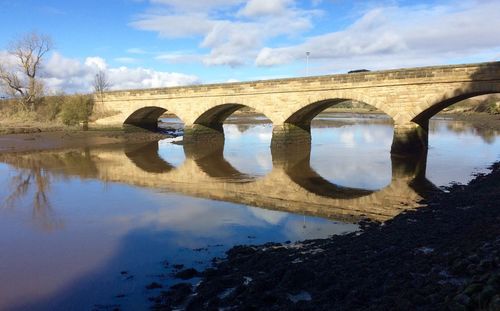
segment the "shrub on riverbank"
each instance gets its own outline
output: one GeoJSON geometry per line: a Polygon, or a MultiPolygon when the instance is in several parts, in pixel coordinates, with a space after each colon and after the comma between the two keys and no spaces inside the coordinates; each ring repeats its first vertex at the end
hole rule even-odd
{"type": "Polygon", "coordinates": [[[63,94],[43,98],[43,104],[38,107],[37,112],[39,120],[44,121],[52,121],[57,120],[58,116],[61,112],[61,109],[65,102],[67,96],[63,94]]]}
{"type": "Polygon", "coordinates": [[[75,95],[73,96],[68,96],[64,101],[61,106],[61,110],[60,115],[61,121],[66,125],[76,125],[82,122],[87,122],[92,112],[93,100],[91,96],[85,95],[75,95]]]}
{"type": "Polygon", "coordinates": [[[27,111],[13,99],[0,101],[0,122],[8,124],[10,123],[27,125],[34,124],[51,126],[60,125],[72,126],[87,122],[92,114],[93,104],[93,99],[91,95],[83,95],[79,94],[73,95],[58,94],[53,96],[47,96],[42,98],[35,111],[27,111]]]}
{"type": "Polygon", "coordinates": [[[495,96],[490,96],[492,97],[489,97],[484,101],[479,104],[474,111],[477,112],[484,112],[492,114],[499,114],[500,112],[500,98],[495,96]]]}

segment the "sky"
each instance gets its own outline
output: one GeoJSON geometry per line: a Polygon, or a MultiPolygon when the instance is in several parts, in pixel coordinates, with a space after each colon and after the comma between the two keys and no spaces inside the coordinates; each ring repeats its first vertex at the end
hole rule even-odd
{"type": "Polygon", "coordinates": [[[49,92],[90,92],[95,74],[100,70],[106,73],[113,89],[128,89],[229,82],[343,73],[357,69],[381,70],[423,66],[494,61],[500,60],[500,0],[426,1],[394,0],[369,1],[353,0],[104,0],[0,0],[0,60],[4,66],[13,66],[13,60],[7,53],[9,43],[26,33],[34,31],[49,35],[54,43],[52,50],[44,57],[41,75],[49,92]]]}

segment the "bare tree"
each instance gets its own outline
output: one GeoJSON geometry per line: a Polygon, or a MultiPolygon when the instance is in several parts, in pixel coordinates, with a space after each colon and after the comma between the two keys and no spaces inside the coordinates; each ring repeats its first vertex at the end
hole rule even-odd
{"type": "Polygon", "coordinates": [[[111,88],[111,84],[106,74],[103,70],[99,70],[96,74],[94,78],[94,85],[93,83],[94,88],[94,92],[102,97],[103,93],[111,88]]]}
{"type": "Polygon", "coordinates": [[[13,97],[20,98],[20,101],[24,108],[34,111],[35,109],[36,100],[43,95],[43,84],[38,78],[40,69],[44,55],[52,48],[52,41],[50,37],[36,32],[32,32],[24,35],[11,43],[8,49],[8,54],[12,57],[16,65],[12,68],[7,68],[0,64],[0,82],[2,82],[5,89],[6,93],[13,97]]]}

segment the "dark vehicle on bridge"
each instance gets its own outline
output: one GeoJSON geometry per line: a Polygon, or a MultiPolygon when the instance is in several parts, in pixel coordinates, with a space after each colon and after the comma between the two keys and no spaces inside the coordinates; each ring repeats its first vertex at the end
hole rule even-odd
{"type": "Polygon", "coordinates": [[[358,70],[354,70],[348,71],[348,74],[354,73],[369,72],[370,72],[370,70],[364,69],[356,69],[358,70]]]}

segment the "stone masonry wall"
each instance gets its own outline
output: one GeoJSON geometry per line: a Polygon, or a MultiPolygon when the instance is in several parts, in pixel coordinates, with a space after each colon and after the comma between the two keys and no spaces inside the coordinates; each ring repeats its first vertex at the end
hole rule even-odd
{"type": "Polygon", "coordinates": [[[334,99],[352,99],[364,102],[381,110],[393,118],[396,124],[404,124],[412,121],[446,100],[451,102],[456,98],[491,93],[500,92],[500,62],[488,63],[417,68],[348,74],[235,83],[200,85],[195,86],[107,92],[102,99],[97,101],[95,110],[116,112],[114,116],[97,120],[101,124],[121,124],[136,110],[145,107],[161,107],[177,115],[189,126],[198,122],[201,115],[211,108],[226,104],[238,104],[248,106],[264,114],[276,125],[283,124],[301,109],[312,108],[316,102],[334,99]]]}

